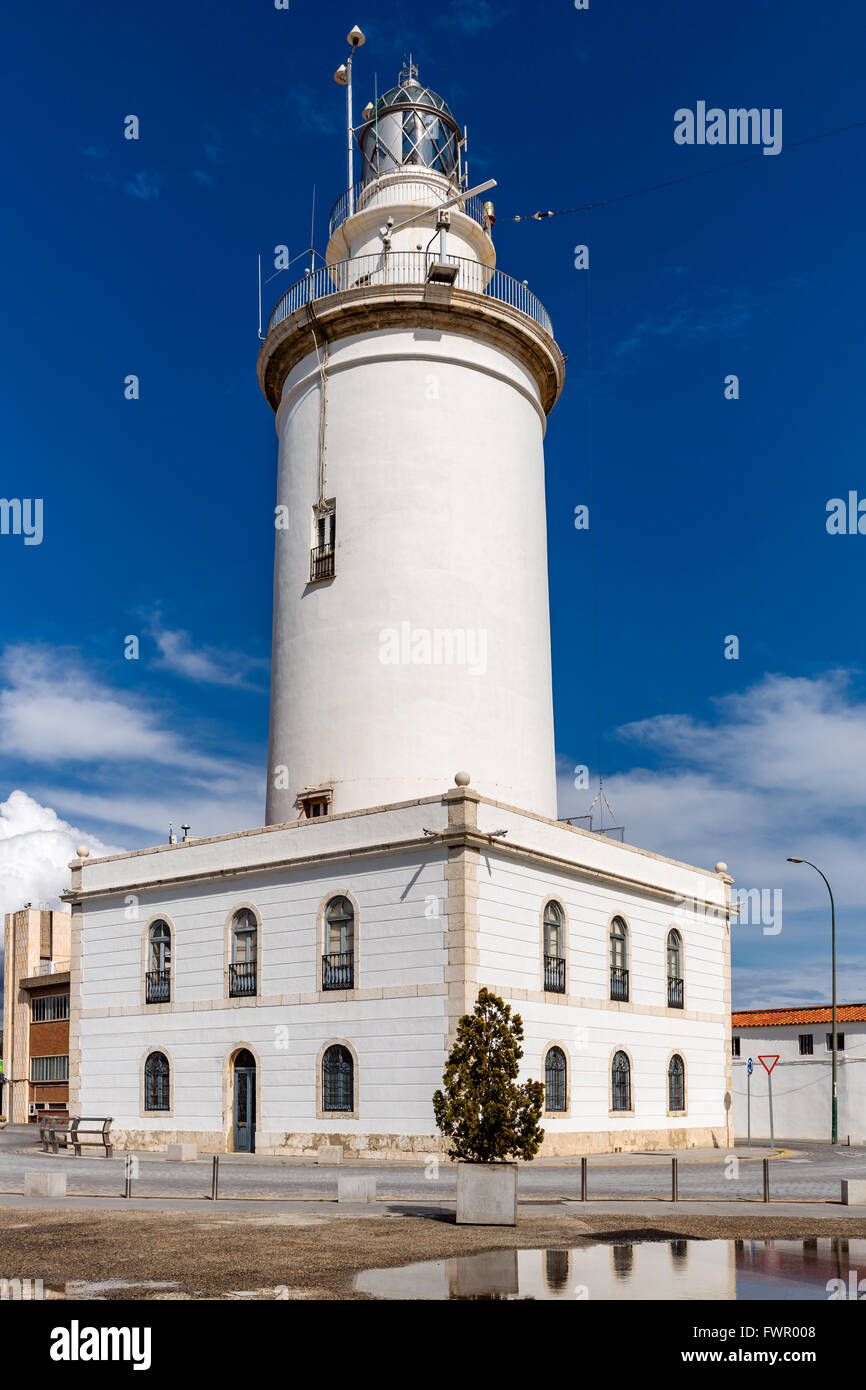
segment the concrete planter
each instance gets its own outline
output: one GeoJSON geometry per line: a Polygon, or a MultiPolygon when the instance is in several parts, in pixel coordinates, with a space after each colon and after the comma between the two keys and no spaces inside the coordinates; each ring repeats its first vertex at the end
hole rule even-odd
{"type": "Polygon", "coordinates": [[[484,1163],[459,1162],[457,1169],[457,1198],[456,1221],[460,1224],[515,1226],[517,1217],[518,1164],[514,1162],[484,1163]]]}
{"type": "Polygon", "coordinates": [[[0,1119],[0,1130],[4,1130],[8,1122],[5,1118],[0,1119]]]}

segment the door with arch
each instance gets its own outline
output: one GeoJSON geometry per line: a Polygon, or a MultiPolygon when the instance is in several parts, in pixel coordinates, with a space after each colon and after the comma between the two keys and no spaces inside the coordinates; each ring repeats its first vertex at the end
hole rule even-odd
{"type": "Polygon", "coordinates": [[[252,1054],[244,1048],[235,1056],[233,1064],[233,1147],[235,1152],[255,1153],[256,1101],[256,1061],[252,1054]]]}

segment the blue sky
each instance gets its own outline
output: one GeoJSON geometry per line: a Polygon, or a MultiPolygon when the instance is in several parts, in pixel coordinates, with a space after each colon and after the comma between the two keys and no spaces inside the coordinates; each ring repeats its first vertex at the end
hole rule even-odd
{"type": "MultiPolygon", "coordinates": [[[[843,997],[866,998],[863,946],[866,724],[862,604],[866,537],[827,535],[826,501],[866,487],[863,462],[864,128],[794,149],[794,142],[865,118],[866,31],[855,3],[704,6],[544,0],[531,8],[489,0],[439,4],[429,15],[370,0],[344,12],[303,0],[280,12],[270,3],[97,3],[85,7],[16,5],[7,16],[1,99],[9,141],[2,237],[7,327],[2,340],[3,496],[44,499],[43,543],[0,535],[0,881],[3,908],[54,896],[71,842],[131,848],[163,840],[170,819],[205,835],[262,821],[276,449],[272,415],[256,386],[256,256],[286,242],[293,256],[308,244],[312,186],[316,185],[316,246],[324,252],[327,211],[344,189],[343,92],[331,81],[353,22],[368,35],[355,65],[358,106],[396,80],[405,49],[469,128],[472,181],[495,176],[498,263],[542,298],[569,361],[566,390],[549,423],[547,458],[554,690],[563,815],[586,811],[591,796],[572,785],[576,764],[599,772],[597,721],[606,789],[631,842],[702,865],[725,858],[740,887],[784,891],[784,930],[735,929],[735,1003],[806,1002],[828,997],[826,908],[820,879],[784,863],[789,852],[819,861],[838,888],[843,997]],[[535,223],[513,215],[589,204],[724,163],[751,150],[675,144],[674,111],[697,104],[783,109],[783,153],[594,210],[535,223]],[[591,533],[574,530],[574,506],[592,500],[591,533]],[[590,244],[590,272],[574,269],[574,246],[590,244]],[[141,399],[124,400],[126,374],[140,377],[141,399]],[[127,114],[140,117],[140,140],[122,138],[127,114]],[[597,576],[598,663],[593,642],[593,565],[597,576]],[[727,374],[739,376],[740,400],[724,399],[727,374]],[[139,637],[140,659],[124,660],[124,638],[139,637]],[[587,296],[591,282],[592,377],[589,382],[587,296]],[[739,660],[724,659],[727,635],[739,636],[739,660]]],[[[292,270],[267,287],[273,302],[296,277],[292,270]]]]}

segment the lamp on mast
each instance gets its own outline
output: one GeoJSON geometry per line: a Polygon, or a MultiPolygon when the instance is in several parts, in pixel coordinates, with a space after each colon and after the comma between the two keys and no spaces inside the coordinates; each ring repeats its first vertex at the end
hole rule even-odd
{"type": "Polygon", "coordinates": [[[346,62],[339,67],[334,74],[335,83],[346,86],[347,98],[347,148],[348,170],[348,194],[349,216],[354,212],[353,144],[352,99],[352,64],[355,50],[366,42],[365,36],[357,25],[352,28],[347,36],[350,49],[346,62]]]}

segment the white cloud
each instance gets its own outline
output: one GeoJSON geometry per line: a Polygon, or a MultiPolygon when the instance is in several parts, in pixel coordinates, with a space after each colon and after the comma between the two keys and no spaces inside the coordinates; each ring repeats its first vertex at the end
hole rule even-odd
{"type": "Polygon", "coordinates": [[[149,618],[149,629],[157,645],[162,666],[185,678],[202,683],[260,689],[250,679],[251,672],[266,669],[269,663],[263,658],[254,658],[239,652],[195,643],[187,631],[167,629],[163,626],[158,613],[149,618]]]}
{"type": "MultiPolygon", "coordinates": [[[[783,887],[805,907],[825,900],[827,892],[815,874],[786,864],[788,854],[798,854],[820,863],[838,891],[838,899],[866,906],[866,877],[863,872],[866,831],[866,701],[858,695],[851,672],[833,672],[812,679],[768,675],[743,693],[712,700],[714,719],[668,714],[621,726],[618,736],[661,764],[657,771],[642,765],[605,778],[605,789],[631,843],[708,868],[722,858],[742,885],[783,887]]],[[[561,815],[587,810],[593,793],[575,791],[568,771],[560,774],[561,815]]]]}
{"type": "MultiPolygon", "coordinates": [[[[725,861],[739,889],[782,890],[782,932],[764,935],[761,926],[735,926],[733,940],[737,1007],[829,999],[829,898],[824,884],[812,868],[787,864],[787,855],[798,855],[820,865],[832,884],[837,906],[840,996],[853,1001],[866,996],[866,959],[862,952],[861,925],[866,908],[866,703],[851,672],[837,671],[810,678],[767,675],[742,693],[713,700],[709,718],[668,713],[620,727],[617,735],[637,749],[639,765],[605,778],[605,790],[630,843],[710,870],[719,859],[725,861]]],[[[571,763],[560,759],[560,814],[587,812],[594,791],[574,790],[571,763]]]]}
{"type": "MultiPolygon", "coordinates": [[[[198,720],[193,726],[197,742],[168,727],[171,713],[164,705],[112,687],[84,666],[78,654],[32,645],[7,648],[0,670],[5,683],[0,690],[0,753],[6,753],[16,781],[20,781],[22,763],[38,766],[49,776],[27,790],[64,815],[93,823],[104,836],[115,837],[118,824],[133,832],[134,847],[164,841],[170,820],[177,827],[186,820],[198,836],[254,827],[262,823],[264,802],[264,756],[253,764],[240,757],[214,756],[202,750],[211,731],[198,720]]],[[[220,748],[219,731],[212,731],[211,745],[220,748]]],[[[15,785],[9,771],[5,784],[15,785]]]]}
{"type": "MultiPolygon", "coordinates": [[[[19,909],[29,902],[34,907],[63,908],[58,895],[70,886],[68,864],[81,844],[87,844],[93,857],[120,852],[119,847],[106,844],[97,837],[77,829],[59,817],[53,809],[42,805],[21,790],[15,790],[0,806],[0,922],[4,922],[5,914],[19,909]]],[[[0,982],[3,973],[0,957],[0,982]]]]}
{"type": "Polygon", "coordinates": [[[132,793],[124,786],[104,791],[87,788],[39,787],[37,791],[40,796],[61,806],[65,813],[97,823],[120,826],[145,833],[144,843],[149,846],[167,841],[169,823],[173,823],[176,833],[182,823],[190,824],[193,836],[207,836],[254,828],[264,824],[265,784],[264,769],[245,769],[246,775],[228,783],[195,783],[179,778],[158,792],[132,793]]]}
{"type": "Polygon", "coordinates": [[[149,763],[210,775],[224,774],[235,766],[228,761],[197,752],[176,735],[162,726],[163,712],[149,705],[144,699],[100,683],[84,666],[77,654],[34,644],[23,644],[6,649],[1,666],[5,686],[0,692],[0,751],[27,762],[55,765],[65,763],[149,763]]]}
{"type": "Polygon", "coordinates": [[[0,916],[19,908],[29,901],[34,906],[61,908],[58,894],[69,886],[68,864],[80,844],[87,844],[93,857],[121,852],[119,848],[107,845],[97,837],[78,829],[59,817],[53,809],[42,805],[22,790],[15,790],[0,806],[0,916]]]}

